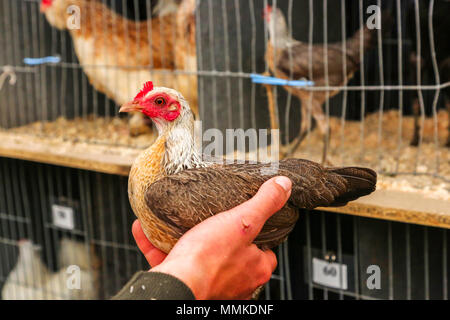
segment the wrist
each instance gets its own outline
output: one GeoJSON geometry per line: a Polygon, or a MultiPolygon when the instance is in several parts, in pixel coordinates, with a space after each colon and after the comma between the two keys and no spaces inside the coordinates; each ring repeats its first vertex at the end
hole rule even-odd
{"type": "Polygon", "coordinates": [[[149,271],[152,272],[158,272],[168,274],[174,277],[183,282],[186,286],[190,288],[196,299],[201,300],[207,299],[206,291],[204,287],[205,279],[201,279],[197,276],[202,273],[197,270],[191,270],[192,264],[188,262],[185,264],[186,268],[181,268],[179,263],[173,263],[169,261],[164,261],[164,262],[156,266],[149,271]]]}

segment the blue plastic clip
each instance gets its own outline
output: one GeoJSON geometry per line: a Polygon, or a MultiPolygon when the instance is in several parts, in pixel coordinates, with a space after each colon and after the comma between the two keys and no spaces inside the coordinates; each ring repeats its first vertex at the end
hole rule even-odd
{"type": "Polygon", "coordinates": [[[299,87],[314,86],[314,82],[313,81],[305,80],[289,80],[273,77],[264,76],[257,74],[251,74],[251,78],[253,83],[259,83],[273,85],[284,85],[296,87],[299,87]]]}
{"type": "Polygon", "coordinates": [[[39,65],[44,64],[51,63],[55,64],[60,62],[61,60],[62,59],[58,56],[46,56],[48,57],[34,58],[28,58],[28,57],[23,59],[23,62],[28,65],[39,65]]]}

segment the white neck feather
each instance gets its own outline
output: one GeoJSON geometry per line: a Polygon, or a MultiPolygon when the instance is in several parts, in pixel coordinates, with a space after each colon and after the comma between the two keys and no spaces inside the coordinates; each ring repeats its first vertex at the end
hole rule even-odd
{"type": "Polygon", "coordinates": [[[285,19],[283,15],[279,9],[275,9],[278,10],[272,14],[268,27],[271,45],[276,48],[284,48],[288,47],[291,43],[295,41],[289,33],[287,25],[285,19]]]}
{"type": "Polygon", "coordinates": [[[162,165],[167,175],[168,174],[173,174],[182,171],[182,170],[207,166],[207,164],[202,161],[201,151],[196,148],[194,137],[194,119],[191,110],[184,106],[180,115],[174,122],[158,128],[159,135],[165,137],[165,152],[162,165]]]}
{"type": "Polygon", "coordinates": [[[287,48],[292,42],[292,39],[288,36],[271,36],[270,39],[270,41],[273,47],[281,49],[287,48]]]}

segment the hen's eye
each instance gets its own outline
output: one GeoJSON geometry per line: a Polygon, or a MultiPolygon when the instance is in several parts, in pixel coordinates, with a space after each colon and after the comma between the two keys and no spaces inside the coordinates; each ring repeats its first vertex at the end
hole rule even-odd
{"type": "Polygon", "coordinates": [[[155,99],[155,104],[159,106],[161,106],[165,104],[165,100],[163,98],[159,97],[160,98],[155,99]]]}

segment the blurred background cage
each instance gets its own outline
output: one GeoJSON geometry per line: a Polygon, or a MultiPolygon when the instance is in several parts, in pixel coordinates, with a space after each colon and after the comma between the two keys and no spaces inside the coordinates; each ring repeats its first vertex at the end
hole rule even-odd
{"type": "MultiPolygon", "coordinates": [[[[118,115],[118,106],[135,95],[147,76],[158,85],[177,87],[190,101],[205,131],[209,128],[280,129],[281,154],[320,161],[324,158],[322,144],[328,144],[325,163],[336,165],[362,165],[372,167],[379,172],[378,190],[372,195],[341,208],[304,211],[288,241],[276,249],[279,265],[261,298],[270,299],[448,299],[448,246],[447,230],[450,226],[450,166],[448,154],[450,47],[448,40],[450,5],[447,1],[396,0],[386,1],[200,0],[165,1],[149,0],[75,0],[67,2],[81,7],[80,29],[59,31],[50,17],[39,11],[41,5],[54,5],[58,0],[0,0],[0,277],[2,298],[107,299],[116,293],[136,271],[149,268],[130,235],[134,217],[127,199],[127,174],[134,157],[155,139],[155,131],[143,121],[118,115]],[[292,37],[303,42],[307,51],[314,55],[313,43],[325,48],[324,64],[333,69],[333,53],[326,48],[333,43],[344,45],[366,22],[370,15],[366,8],[376,4],[391,20],[375,31],[372,47],[358,54],[358,66],[348,83],[332,85],[327,71],[322,77],[289,80],[312,80],[340,93],[324,101],[323,110],[329,131],[324,139],[317,126],[312,126],[301,144],[294,143],[300,128],[302,115],[300,101],[282,86],[254,83],[252,75],[274,75],[265,56],[270,39],[269,24],[262,16],[267,5],[281,9],[292,37]],[[79,265],[84,291],[68,290],[66,282],[68,265],[79,265]],[[366,284],[370,264],[381,268],[381,289],[370,290],[366,284]],[[322,262],[339,274],[338,286],[317,279],[322,262]],[[89,51],[89,36],[96,44],[96,52],[89,51]]],[[[325,90],[315,85],[301,88],[311,92],[325,90]]],[[[362,47],[364,36],[358,39],[362,47]]]]}

